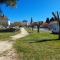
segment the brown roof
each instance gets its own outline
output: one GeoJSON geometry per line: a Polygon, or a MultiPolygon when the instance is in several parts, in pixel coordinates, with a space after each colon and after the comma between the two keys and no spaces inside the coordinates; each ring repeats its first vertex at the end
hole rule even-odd
{"type": "Polygon", "coordinates": [[[48,27],[49,24],[48,23],[44,23],[40,26],[47,27],[48,27]]]}

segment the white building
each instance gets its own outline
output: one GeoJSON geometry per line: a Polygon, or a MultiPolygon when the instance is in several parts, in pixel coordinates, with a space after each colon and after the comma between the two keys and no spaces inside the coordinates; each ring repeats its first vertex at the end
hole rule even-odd
{"type": "Polygon", "coordinates": [[[10,21],[8,21],[8,26],[10,26],[10,21]]]}
{"type": "Polygon", "coordinates": [[[50,21],[49,27],[53,34],[54,33],[59,33],[59,22],[55,21],[51,22],[50,21]]]}

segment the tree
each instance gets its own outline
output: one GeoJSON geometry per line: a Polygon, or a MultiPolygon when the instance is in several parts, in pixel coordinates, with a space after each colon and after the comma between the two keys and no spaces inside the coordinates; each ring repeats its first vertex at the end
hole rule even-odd
{"type": "Polygon", "coordinates": [[[53,15],[55,20],[59,22],[59,38],[58,38],[60,41],[60,20],[58,11],[57,10],[56,15],[53,11],[52,14],[53,15]]]}
{"type": "Polygon", "coordinates": [[[30,22],[32,25],[33,20],[31,16],[31,22],[30,22]]]}
{"type": "Polygon", "coordinates": [[[41,21],[37,22],[37,31],[39,34],[40,26],[43,22],[44,21],[41,21]]]}
{"type": "Polygon", "coordinates": [[[56,13],[52,12],[53,17],[55,21],[59,21],[59,15],[58,10],[56,13]]]}
{"type": "Polygon", "coordinates": [[[23,26],[26,26],[27,28],[27,22],[29,21],[26,20],[21,21],[23,22],[23,26]]]}
{"type": "Polygon", "coordinates": [[[39,32],[40,24],[40,22],[38,22],[37,25],[37,32],[39,32]]]}
{"type": "Polygon", "coordinates": [[[14,22],[14,26],[16,26],[20,27],[21,26],[21,22],[14,22]]]}
{"type": "Polygon", "coordinates": [[[46,23],[49,23],[50,22],[48,17],[46,20],[46,23]]]}
{"type": "Polygon", "coordinates": [[[0,4],[7,4],[5,5],[15,7],[17,2],[17,0],[0,0],[0,4]]]}
{"type": "Polygon", "coordinates": [[[55,20],[54,19],[52,16],[50,19],[50,22],[55,20]]]}
{"type": "Polygon", "coordinates": [[[32,16],[31,18],[31,22],[30,23],[32,30],[33,31],[34,26],[32,16]]]}

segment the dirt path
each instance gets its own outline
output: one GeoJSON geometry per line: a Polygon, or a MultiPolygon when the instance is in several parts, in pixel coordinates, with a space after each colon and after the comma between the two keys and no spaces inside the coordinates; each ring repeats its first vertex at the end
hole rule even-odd
{"type": "Polygon", "coordinates": [[[11,36],[13,41],[14,40],[27,36],[25,35],[28,35],[27,31],[23,28],[21,28],[21,33],[14,36],[11,36]]]}
{"type": "Polygon", "coordinates": [[[11,36],[11,41],[1,41],[0,44],[0,60],[18,60],[18,58],[15,50],[12,48],[14,41],[20,38],[24,37],[28,35],[28,32],[23,28],[22,27],[20,31],[22,32],[14,36],[11,36]]]}

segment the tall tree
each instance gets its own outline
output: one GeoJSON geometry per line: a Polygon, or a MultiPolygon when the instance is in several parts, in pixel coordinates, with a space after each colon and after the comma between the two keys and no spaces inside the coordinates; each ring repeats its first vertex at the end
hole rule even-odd
{"type": "Polygon", "coordinates": [[[46,23],[49,23],[50,22],[48,17],[47,19],[46,17],[46,23]]]}
{"type": "Polygon", "coordinates": [[[52,16],[50,19],[50,22],[55,20],[54,19],[52,16]]]}
{"type": "Polygon", "coordinates": [[[26,20],[24,20],[22,21],[24,26],[27,27],[27,22],[29,21],[26,20]]]}
{"type": "MultiPolygon", "coordinates": [[[[16,4],[18,0],[0,0],[0,6],[3,4],[7,6],[16,7],[16,4]]],[[[0,9],[0,13],[2,12],[0,9]]],[[[1,15],[2,14],[0,14],[0,15],[1,15]]],[[[3,14],[3,16],[4,16],[4,15],[3,14]]]]}
{"type": "Polygon", "coordinates": [[[17,2],[17,0],[0,0],[0,4],[7,4],[5,5],[15,7],[17,2]]]}
{"type": "Polygon", "coordinates": [[[33,31],[34,26],[32,16],[31,18],[31,22],[30,23],[32,30],[33,31]]]}
{"type": "Polygon", "coordinates": [[[37,32],[39,32],[40,24],[40,22],[38,22],[37,25],[37,32]]]}
{"type": "Polygon", "coordinates": [[[37,31],[39,34],[40,26],[43,22],[44,21],[38,21],[37,24],[37,31]]]}
{"type": "Polygon", "coordinates": [[[54,19],[58,21],[59,23],[59,38],[58,38],[60,41],[60,20],[58,11],[57,10],[56,15],[53,11],[52,14],[54,17],[54,19]]]}
{"type": "Polygon", "coordinates": [[[54,20],[58,21],[59,19],[59,15],[58,10],[56,13],[52,12],[52,13],[54,20]]]}
{"type": "Polygon", "coordinates": [[[33,20],[31,16],[31,21],[30,24],[31,22],[32,24],[33,20]]]}

